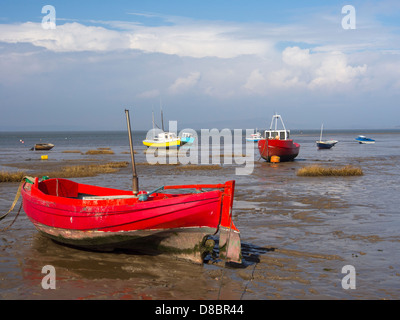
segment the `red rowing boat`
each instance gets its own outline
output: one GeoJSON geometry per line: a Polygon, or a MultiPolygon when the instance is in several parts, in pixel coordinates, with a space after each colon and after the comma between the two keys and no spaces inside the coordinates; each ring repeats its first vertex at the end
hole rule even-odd
{"type": "Polygon", "coordinates": [[[290,135],[290,130],[286,130],[282,120],[281,116],[275,114],[272,119],[270,129],[265,131],[264,138],[258,141],[258,147],[261,157],[267,161],[271,161],[271,156],[278,156],[280,159],[280,161],[290,161],[297,157],[299,153],[300,148],[300,144],[294,143],[292,139],[289,139],[290,135]],[[284,130],[277,130],[277,120],[280,119],[284,130]],[[272,127],[275,120],[275,128],[272,127]]]}
{"type": "Polygon", "coordinates": [[[29,218],[41,233],[57,241],[68,245],[97,250],[130,249],[152,253],[165,252],[199,263],[203,263],[203,257],[214,247],[206,241],[209,236],[219,233],[220,257],[224,257],[229,261],[240,263],[241,257],[239,230],[235,226],[232,220],[232,207],[235,182],[231,181],[221,184],[199,185],[165,186],[151,193],[141,192],[137,195],[129,191],[82,184],[66,179],[51,179],[40,181],[36,177],[33,182],[25,182],[22,187],[23,208],[29,218]],[[173,193],[178,189],[186,191],[182,193],[173,193]],[[158,192],[162,190],[171,192],[158,192]],[[193,193],[188,191],[194,189],[193,193]]]}

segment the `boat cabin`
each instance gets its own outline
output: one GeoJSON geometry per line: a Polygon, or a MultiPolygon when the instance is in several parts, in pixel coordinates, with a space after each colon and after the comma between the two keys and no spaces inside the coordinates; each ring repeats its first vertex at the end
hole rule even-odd
{"type": "Polygon", "coordinates": [[[269,130],[265,130],[264,135],[265,139],[271,139],[288,140],[290,137],[290,130],[286,130],[286,129],[281,116],[276,114],[274,115],[273,115],[271,123],[270,128],[269,130]],[[283,129],[277,129],[278,125],[278,118],[279,120],[280,118],[283,129]]]}
{"type": "Polygon", "coordinates": [[[265,135],[266,139],[275,139],[284,140],[288,140],[290,135],[290,130],[265,130],[265,135]]]}
{"type": "Polygon", "coordinates": [[[193,137],[193,134],[188,132],[184,132],[181,134],[181,138],[185,139],[189,139],[193,137]]]}
{"type": "Polygon", "coordinates": [[[163,133],[159,133],[157,137],[154,138],[155,141],[170,141],[178,139],[175,133],[167,132],[161,132],[163,133]]]}

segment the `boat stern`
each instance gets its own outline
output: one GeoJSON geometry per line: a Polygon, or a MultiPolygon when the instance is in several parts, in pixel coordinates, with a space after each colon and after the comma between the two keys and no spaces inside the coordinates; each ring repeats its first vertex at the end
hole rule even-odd
{"type": "Polygon", "coordinates": [[[227,181],[225,185],[222,197],[222,204],[221,221],[219,227],[219,256],[229,262],[242,263],[241,245],[240,236],[240,231],[236,227],[233,221],[233,216],[232,212],[234,191],[235,181],[227,181]]]}

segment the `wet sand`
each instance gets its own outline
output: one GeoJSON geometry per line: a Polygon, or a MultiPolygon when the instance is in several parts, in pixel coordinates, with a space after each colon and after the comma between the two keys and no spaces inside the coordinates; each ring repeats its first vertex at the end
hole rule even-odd
{"type": "MultiPolygon", "coordinates": [[[[235,223],[241,232],[243,262],[242,266],[225,266],[224,261],[208,256],[204,264],[199,266],[164,255],[153,256],[126,252],[102,253],[85,251],[60,245],[40,235],[22,211],[12,228],[0,234],[0,299],[132,299],[137,300],[236,299],[253,300],[276,299],[400,299],[399,214],[392,195],[397,192],[398,171],[392,169],[400,164],[400,157],[394,156],[391,161],[378,157],[346,159],[345,164],[361,164],[365,174],[360,177],[297,177],[296,170],[315,160],[300,158],[295,162],[272,164],[255,160],[254,172],[248,176],[235,176],[235,165],[224,165],[217,170],[212,167],[181,171],[178,166],[150,165],[138,165],[140,189],[152,190],[163,184],[214,183],[236,179],[235,199],[233,212],[235,223]],[[43,290],[40,284],[44,276],[41,271],[46,264],[56,268],[56,290],[43,290]],[[356,270],[356,289],[342,289],[342,267],[346,265],[353,265],[356,270]]],[[[115,173],[74,179],[79,182],[126,189],[131,187],[130,166],[115,173]]],[[[30,169],[32,173],[67,165],[109,161],[108,157],[99,157],[92,161],[83,160],[78,154],[76,161],[24,161],[7,165],[21,169],[30,169]]],[[[0,212],[7,212],[17,191],[18,183],[1,183],[0,188],[0,212]]],[[[1,223],[2,228],[10,223],[15,214],[1,223]]],[[[328,160],[318,162],[333,164],[328,160]]]]}

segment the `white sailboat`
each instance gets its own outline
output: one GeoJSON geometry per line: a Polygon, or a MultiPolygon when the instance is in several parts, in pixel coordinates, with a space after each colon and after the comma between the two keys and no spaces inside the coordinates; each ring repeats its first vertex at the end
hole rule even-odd
{"type": "Polygon", "coordinates": [[[321,126],[320,140],[316,142],[318,149],[330,149],[339,141],[333,140],[322,140],[323,124],[321,126]]]}

